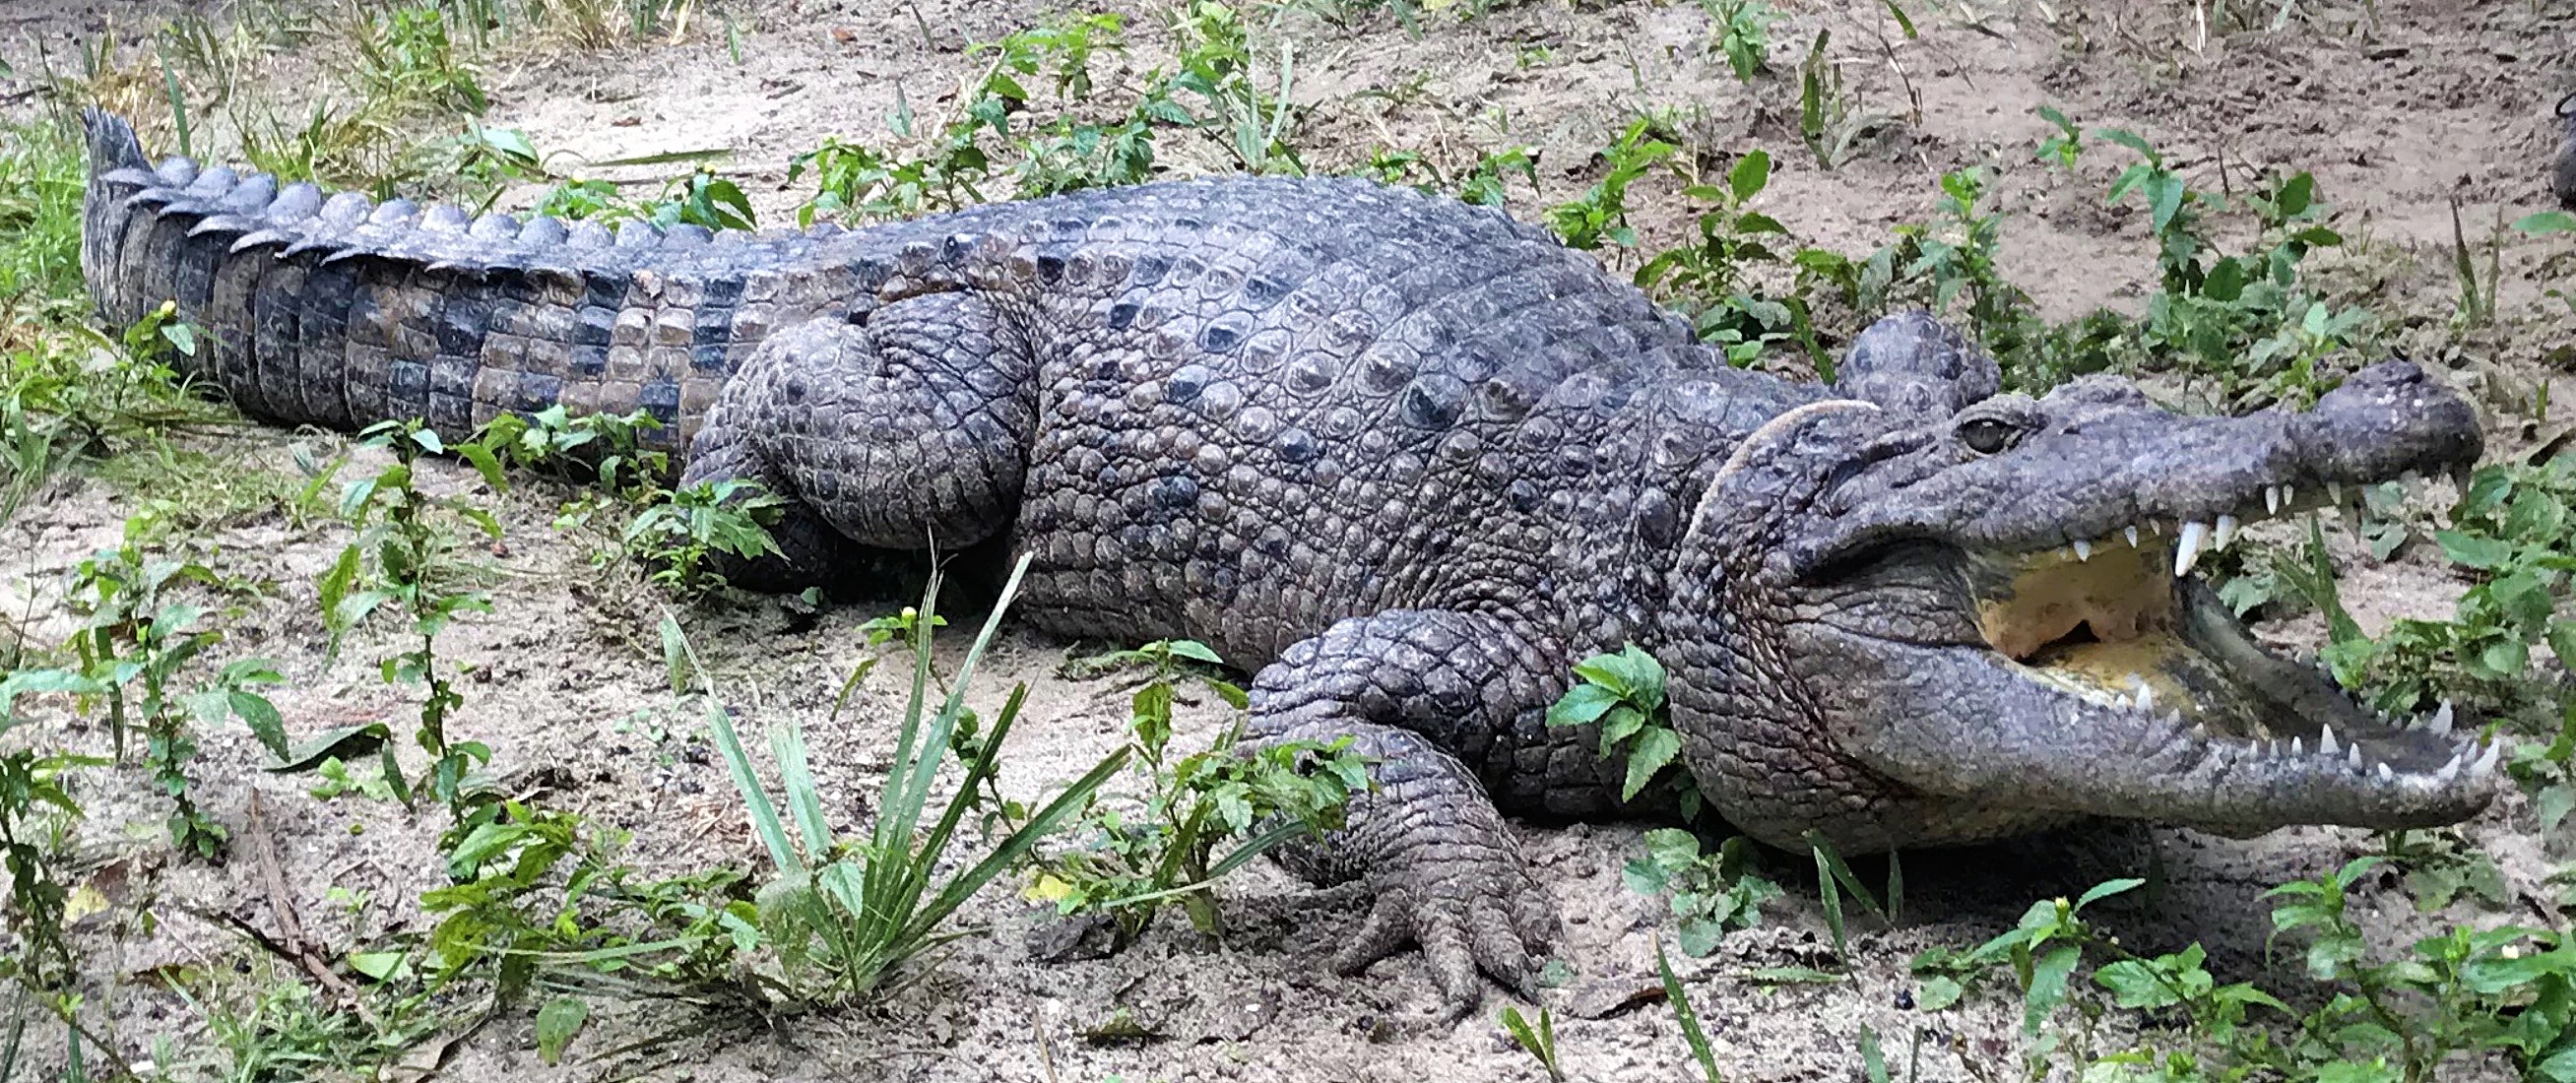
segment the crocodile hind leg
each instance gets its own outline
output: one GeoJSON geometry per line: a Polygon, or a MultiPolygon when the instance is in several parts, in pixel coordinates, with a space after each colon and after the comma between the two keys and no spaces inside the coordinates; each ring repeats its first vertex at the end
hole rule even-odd
{"type": "Polygon", "coordinates": [[[1307,879],[1327,883],[1366,879],[1376,902],[1361,931],[1333,959],[1336,970],[1353,974],[1411,943],[1421,946],[1443,991],[1444,1018],[1455,1020],[1478,1004],[1480,969],[1524,996],[1534,995],[1534,957],[1556,939],[1558,920],[1546,890],[1533,881],[1496,806],[1461,755],[1478,761],[1526,707],[1553,699],[1562,668],[1512,629],[1487,616],[1442,611],[1400,610],[1346,620],[1292,647],[1254,679],[1247,740],[1255,743],[1352,737],[1354,750],[1374,760],[1372,791],[1351,798],[1346,827],[1318,843],[1285,848],[1282,861],[1307,879]]]}
{"type": "Polygon", "coordinates": [[[789,504],[774,532],[784,553],[740,570],[753,583],[776,587],[827,580],[855,557],[854,545],[879,549],[955,551],[987,539],[1007,526],[1018,502],[1035,407],[1032,354],[985,300],[971,293],[939,293],[897,300],[849,320],[816,319],[781,330],[762,343],[727,384],[698,435],[683,481],[753,480],[789,504]]]}

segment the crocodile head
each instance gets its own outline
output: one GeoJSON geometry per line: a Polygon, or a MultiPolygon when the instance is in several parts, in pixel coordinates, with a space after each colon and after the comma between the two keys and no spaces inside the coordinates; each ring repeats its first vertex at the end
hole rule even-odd
{"type": "MultiPolygon", "coordinates": [[[[2241,836],[2304,823],[2396,828],[2451,823],[2476,814],[2494,794],[2498,751],[2447,705],[2416,718],[2387,718],[2347,695],[2320,670],[2262,647],[2193,570],[2254,522],[2342,506],[2371,483],[2468,470],[2482,446],[2472,408],[2410,364],[2391,361],[2353,375],[2307,411],[2204,418],[2162,410],[2126,379],[2094,376],[2035,398],[1973,391],[1952,396],[1888,394],[1818,403],[1780,417],[1738,447],[1696,515],[1684,576],[1711,585],[1716,644],[1675,641],[1674,703],[1701,788],[1744,829],[1783,842],[1814,828],[1850,848],[1966,841],[2087,817],[2156,820],[2241,836]]],[[[1947,330],[1920,319],[1900,329],[1988,368],[1947,330]]]]}

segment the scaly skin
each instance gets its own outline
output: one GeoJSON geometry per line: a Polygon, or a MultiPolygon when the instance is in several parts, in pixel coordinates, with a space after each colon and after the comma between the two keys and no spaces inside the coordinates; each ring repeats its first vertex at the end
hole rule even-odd
{"type": "Polygon", "coordinates": [[[2557,102],[2554,111],[2562,130],[2554,162],[2552,181],[2552,191],[2561,207],[2576,211],[2576,92],[2572,92],[2557,102]]]}
{"type": "Polygon", "coordinates": [[[1164,183],[987,207],[851,233],[663,235],[385,207],[172,162],[150,170],[122,122],[95,114],[85,268],[106,318],[130,319],[169,296],[211,332],[202,372],[256,414],[330,426],[420,415],[453,437],[507,409],[651,409],[671,421],[691,479],[751,478],[792,501],[783,560],[749,570],[781,584],[825,577],[865,547],[961,547],[994,538],[1033,558],[1021,614],[1064,634],[1198,638],[1252,668],[1251,741],[1350,736],[1379,764],[1345,831],[1290,858],[1317,880],[1369,878],[1379,902],[1337,965],[1354,970],[1411,941],[1430,955],[1453,1015],[1475,1004],[1479,968],[1524,991],[1555,916],[1515,853],[1502,813],[1597,817],[1627,812],[1593,727],[1544,724],[1577,659],[1633,642],[1667,662],[1686,766],[1714,807],[1750,835],[1787,845],[1816,830],[1848,852],[1972,841],[2093,816],[2159,819],[2247,833],[2300,822],[2405,827],[2463,819],[2489,800],[2494,756],[2365,713],[2311,673],[2253,649],[2192,578],[2060,568],[2041,555],[2143,523],[2150,530],[2108,569],[2191,563],[2197,523],[2263,506],[2267,487],[2365,481],[2474,461],[2479,437],[2466,406],[2406,364],[2368,369],[2307,414],[2185,419],[2114,379],[2087,380],[2037,400],[1999,394],[1996,366],[1927,316],[1891,316],[1857,340],[1830,387],[1733,370],[1673,315],[1546,235],[1494,212],[1359,181],[1238,179],[1164,183]],[[2312,732],[2334,726],[2359,763],[2245,743],[2312,732]],[[2188,717],[2137,708],[2120,677],[2155,685],[2188,717]]]}

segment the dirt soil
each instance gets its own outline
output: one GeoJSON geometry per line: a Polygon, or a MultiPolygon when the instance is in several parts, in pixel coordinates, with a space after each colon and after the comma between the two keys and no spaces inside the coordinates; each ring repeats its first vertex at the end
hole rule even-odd
{"type": "MultiPolygon", "coordinates": [[[[2360,4],[2305,0],[2280,32],[2204,30],[2190,2],[1912,4],[1922,36],[1906,38],[1879,0],[1781,0],[1771,72],[1743,86],[1705,46],[1708,22],[1698,5],[1541,0],[1465,22],[1433,12],[1418,41],[1381,13],[1338,28],[1305,11],[1250,17],[1268,42],[1297,42],[1295,100],[1311,112],[1295,138],[1317,170],[1347,168],[1379,145],[1418,149],[1454,169],[1507,142],[1539,147],[1543,193],[1513,192],[1524,218],[1596,180],[1594,152],[1640,107],[1675,107],[1714,166],[1759,145],[1780,163],[1762,206],[1810,243],[1861,253],[1934,213],[1941,171],[1984,161],[2002,170],[2005,271],[2055,316],[2141,303],[2154,263],[2140,214],[2099,198],[2126,152],[2091,151],[2078,182],[2031,165],[2040,104],[2153,138],[2204,188],[2242,191],[2257,169],[2312,170],[2352,246],[2322,262],[2405,320],[2399,341],[2491,404],[2495,451],[2511,455],[2558,431],[2511,410],[2543,382],[2564,402],[2573,317],[2541,291],[2571,266],[2563,244],[2507,239],[2499,327],[2459,337],[2448,330],[2452,199],[2474,235],[2545,206],[2550,104],[2576,83],[2576,16],[2541,0],[2380,0],[2374,22],[2360,4]],[[1892,118],[1829,172],[1799,146],[1796,65],[1808,42],[1831,30],[1830,54],[1866,109],[1892,118]]],[[[1202,944],[1175,921],[1112,959],[1043,964],[1025,946],[1038,911],[1007,888],[986,892],[962,917],[992,932],[958,941],[931,973],[876,1006],[759,1023],[655,999],[607,1006],[558,1067],[539,1061],[528,1011],[509,1012],[441,1047],[454,1079],[1469,1080],[1544,1078],[1495,1023],[1502,993],[1455,1030],[1428,1022],[1437,994],[1424,960],[1408,953],[1346,980],[1322,965],[1366,907],[1259,865],[1219,892],[1235,927],[1222,944],[1202,944]],[[1152,1036],[1108,1043],[1087,1035],[1130,1007],[1152,1036]]],[[[2310,828],[2239,842],[2168,829],[2099,829],[1907,860],[1905,923],[1891,931],[1861,918],[1846,981],[1762,985],[1757,968],[1835,966],[1803,857],[1776,862],[1791,887],[1764,924],[1681,966],[1730,1081],[1857,1079],[1863,1027],[1932,1080],[2011,1075],[2021,1047],[2019,1006],[1991,996],[1939,1015],[1916,1012],[1906,963],[1924,946],[1973,944],[2012,924],[2029,901],[2163,863],[2160,904],[2104,910],[2104,921],[2141,949],[2207,942],[2223,981],[2265,975],[2266,886],[2327,871],[2370,847],[2367,834],[2310,828]]],[[[455,734],[488,743],[512,788],[634,834],[628,856],[654,873],[764,861],[696,711],[671,702],[654,634],[663,607],[626,569],[593,566],[594,543],[549,528],[564,491],[532,484],[505,498],[491,615],[462,621],[441,645],[467,672],[455,734]]],[[[492,125],[522,128],[539,147],[596,159],[724,145],[767,221],[787,220],[787,159],[833,133],[878,138],[898,99],[933,112],[985,63],[964,50],[1045,16],[1030,0],[788,0],[738,8],[739,60],[711,19],[680,43],[624,52],[529,52],[491,71],[492,125]]],[[[221,974],[264,958],[226,920],[272,929],[274,899],[246,848],[218,867],[174,859],[140,768],[84,775],[79,944],[125,1055],[191,1074],[211,1070],[213,1035],[166,979],[183,967],[221,974]]],[[[255,794],[282,858],[284,887],[317,939],[343,950],[426,928],[416,898],[442,882],[437,817],[307,794],[311,776],[271,774],[249,735],[231,728],[205,738],[204,807],[244,841],[255,794]],[[361,905],[325,904],[333,887],[364,894],[361,905]]],[[[1646,824],[1521,824],[1520,840],[1565,914],[1571,982],[1553,993],[1565,1065],[1573,1079],[1678,1079],[1696,1072],[1665,1008],[1602,1009],[1653,982],[1653,945],[1670,920],[1619,880],[1646,824]]],[[[827,723],[838,681],[862,652],[853,626],[883,607],[832,607],[816,618],[756,597],[679,611],[754,728],[801,720],[843,825],[859,822],[890,758],[902,687],[891,665],[871,676],[842,722],[827,723]]],[[[215,567],[252,585],[229,602],[227,653],[278,657],[290,682],[276,696],[294,736],[402,712],[369,661],[387,642],[361,640],[328,662],[313,582],[346,539],[343,525],[268,515],[206,537],[215,567]]],[[[1068,643],[1007,633],[974,689],[988,711],[1016,681],[1032,688],[1004,782],[1034,797],[1117,746],[1126,704],[1113,682],[1059,678],[1068,643]]],[[[72,477],[51,488],[0,537],[0,600],[13,615],[55,607],[78,560],[117,539],[132,502],[107,483],[72,477]]],[[[22,73],[78,62],[75,43],[180,6],[88,0],[11,0],[0,13],[0,56],[22,73]]],[[[2383,565],[2339,541],[2363,623],[2444,614],[2462,586],[2419,552],[2383,565]]],[[[2501,861],[2517,920],[2552,919],[2529,807],[2514,797],[2465,829],[2501,861]]],[[[2380,879],[2355,904],[2381,944],[2402,944],[2436,924],[2380,879]]],[[[1166,55],[1155,9],[1121,2],[1137,51],[1104,60],[1102,83],[1133,78],[1166,55]]],[[[1641,186],[1637,224],[1647,250],[1678,242],[1692,226],[1671,184],[1641,186]]],[[[208,444],[288,470],[292,442],[329,456],[338,437],[258,429],[208,444]]],[[[103,751],[100,729],[60,722],[43,736],[103,751]]],[[[1203,703],[1188,711],[1190,739],[1205,741],[1220,717],[1203,703]]],[[[2284,641],[2312,641],[2313,621],[2265,629],[2284,641]]],[[[437,463],[433,484],[461,490],[471,474],[437,463]]],[[[2308,988],[2289,959],[2274,987],[2308,988]]]]}

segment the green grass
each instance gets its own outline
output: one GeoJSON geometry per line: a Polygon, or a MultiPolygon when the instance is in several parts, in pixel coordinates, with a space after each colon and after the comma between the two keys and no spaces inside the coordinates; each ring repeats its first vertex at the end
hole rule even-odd
{"type": "Polygon", "coordinates": [[[80,141],[59,124],[40,121],[0,129],[0,313],[13,323],[32,318],[63,318],[62,306],[76,302],[83,294],[78,261],[81,206],[86,178],[86,152],[80,141]]]}
{"type": "Polygon", "coordinates": [[[706,697],[707,720],[775,871],[756,896],[762,934],[777,952],[783,970],[782,990],[797,1003],[827,1003],[867,996],[924,953],[961,934],[944,926],[972,895],[1029,859],[1039,840],[1073,817],[1097,788],[1125,766],[1127,751],[1114,752],[988,845],[981,855],[950,853],[994,770],[1028,692],[1024,684],[1014,688],[971,753],[953,744],[969,714],[965,695],[1029,564],[1023,557],[940,698],[934,698],[932,643],[939,584],[935,575],[906,633],[914,667],[892,766],[875,802],[876,822],[862,838],[842,840],[831,827],[810,770],[801,733],[793,723],[772,732],[770,744],[784,786],[783,808],[762,783],[713,681],[674,622],[666,618],[662,629],[676,687],[691,673],[706,697]],[[934,804],[931,796],[944,763],[961,767],[963,776],[945,804],[934,804]],[[961,871],[941,872],[951,860],[968,863],[961,871]]]}

